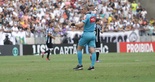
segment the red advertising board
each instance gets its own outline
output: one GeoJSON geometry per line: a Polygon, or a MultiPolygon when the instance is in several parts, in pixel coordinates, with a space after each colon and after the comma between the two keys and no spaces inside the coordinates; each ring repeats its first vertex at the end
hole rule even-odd
{"type": "Polygon", "coordinates": [[[128,52],[126,53],[135,52],[154,52],[155,50],[155,42],[120,42],[119,44],[120,48],[120,52],[128,52]]]}

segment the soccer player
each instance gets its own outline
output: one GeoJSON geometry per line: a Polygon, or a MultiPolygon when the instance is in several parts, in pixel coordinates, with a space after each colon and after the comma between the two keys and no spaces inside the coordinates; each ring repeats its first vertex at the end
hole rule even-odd
{"type": "Polygon", "coordinates": [[[46,43],[48,50],[44,52],[42,52],[42,58],[43,58],[45,53],[47,53],[47,57],[46,60],[51,60],[49,58],[51,50],[52,46],[53,48],[52,39],[56,39],[55,38],[53,35],[53,28],[52,30],[53,25],[51,24],[47,30],[46,29],[47,35],[46,43]]]}
{"type": "Polygon", "coordinates": [[[86,14],[84,18],[84,20],[81,20],[83,21],[77,24],[73,23],[70,25],[77,27],[83,27],[83,33],[78,43],[77,51],[78,65],[74,68],[72,69],[77,70],[83,70],[82,59],[82,51],[83,47],[87,44],[89,47],[90,52],[92,55],[92,59],[90,67],[89,66],[88,70],[94,70],[94,66],[96,61],[96,57],[95,48],[96,47],[95,42],[95,34],[94,29],[95,31],[95,25],[94,27],[96,20],[96,15],[93,13],[88,13],[88,9],[95,9],[90,7],[93,7],[91,6],[87,7],[89,6],[85,7],[80,11],[85,14],[86,14]]]}
{"type": "Polygon", "coordinates": [[[95,27],[96,37],[95,41],[96,43],[96,62],[99,62],[99,54],[101,50],[100,47],[101,42],[100,41],[100,33],[101,33],[105,30],[102,30],[102,28],[100,24],[100,19],[96,19],[96,26],[95,24],[96,29],[95,27]]]}
{"type": "MultiPolygon", "coordinates": [[[[99,20],[102,20],[97,18],[96,21],[95,29],[96,37],[95,41],[96,45],[95,52],[96,50],[96,62],[99,62],[99,55],[101,50],[100,47],[101,42],[99,41],[101,41],[100,38],[100,33],[103,33],[104,31],[101,26],[101,21],[99,20]]],[[[90,53],[90,60],[92,60],[92,57],[90,53]]]]}

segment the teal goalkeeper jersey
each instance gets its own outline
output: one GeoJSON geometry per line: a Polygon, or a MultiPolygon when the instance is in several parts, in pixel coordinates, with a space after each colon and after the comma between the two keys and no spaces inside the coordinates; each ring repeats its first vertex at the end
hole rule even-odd
{"type": "Polygon", "coordinates": [[[86,16],[84,20],[81,22],[84,22],[85,23],[84,28],[84,32],[93,32],[95,29],[95,24],[96,18],[95,14],[86,14],[86,16]]]}

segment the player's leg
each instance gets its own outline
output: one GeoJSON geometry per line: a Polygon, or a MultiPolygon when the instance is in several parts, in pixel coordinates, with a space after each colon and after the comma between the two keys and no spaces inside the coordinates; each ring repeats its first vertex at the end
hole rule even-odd
{"type": "Polygon", "coordinates": [[[47,54],[47,58],[45,59],[50,60],[49,55],[50,57],[51,49],[53,46],[53,45],[54,44],[50,43],[46,46],[48,47],[47,54]]]}
{"type": "Polygon", "coordinates": [[[90,70],[94,70],[94,66],[96,61],[96,54],[95,49],[96,45],[95,44],[95,40],[91,40],[93,41],[90,41],[89,45],[91,56],[91,64],[89,68],[87,69],[90,70]]]}
{"type": "Polygon", "coordinates": [[[76,70],[83,70],[82,59],[82,52],[83,46],[78,45],[77,50],[77,52],[78,64],[75,68],[72,69],[76,70]]]}
{"type": "Polygon", "coordinates": [[[42,58],[44,58],[44,56],[47,52],[48,53],[49,50],[44,51],[46,52],[41,52],[42,58]]]}
{"type": "Polygon", "coordinates": [[[80,65],[82,65],[82,51],[83,47],[79,45],[78,46],[77,51],[78,63],[80,65]]]}
{"type": "Polygon", "coordinates": [[[78,70],[82,70],[83,69],[82,66],[83,68],[82,61],[82,50],[84,46],[85,44],[86,46],[87,40],[83,37],[81,37],[78,44],[77,51],[78,65],[74,68],[72,69],[78,70]]]}
{"type": "Polygon", "coordinates": [[[47,53],[47,58],[45,59],[50,60],[49,58],[50,54],[50,48],[48,48],[47,53]]]}
{"type": "Polygon", "coordinates": [[[96,42],[96,50],[95,48],[96,52],[96,62],[99,62],[99,59],[100,49],[101,51],[100,46],[100,41],[96,42]]]}
{"type": "Polygon", "coordinates": [[[96,51],[96,62],[99,62],[99,51],[96,51]]]}
{"type": "Polygon", "coordinates": [[[94,47],[90,47],[91,59],[91,63],[90,68],[93,68],[94,70],[94,66],[96,61],[96,55],[95,48],[94,47]]]}
{"type": "Polygon", "coordinates": [[[72,69],[76,70],[83,70],[82,59],[82,51],[83,47],[78,45],[77,52],[78,64],[75,68],[72,69]]]}
{"type": "MultiPolygon", "coordinates": [[[[43,57],[44,59],[44,55],[49,51],[45,49],[44,48],[44,52],[41,52],[42,59],[43,57]]],[[[48,46],[48,44],[46,43],[47,48],[48,46]]]]}

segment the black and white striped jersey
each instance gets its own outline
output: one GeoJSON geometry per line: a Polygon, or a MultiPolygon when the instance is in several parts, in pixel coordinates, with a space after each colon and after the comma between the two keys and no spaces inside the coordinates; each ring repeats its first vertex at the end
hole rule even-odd
{"type": "Polygon", "coordinates": [[[102,28],[100,25],[96,24],[95,33],[96,31],[96,42],[100,42],[100,35],[102,28]]]}
{"type": "Polygon", "coordinates": [[[46,31],[46,36],[47,38],[46,43],[52,43],[52,36],[51,38],[48,34],[54,35],[53,34],[53,29],[52,28],[48,28],[46,31]]]}

